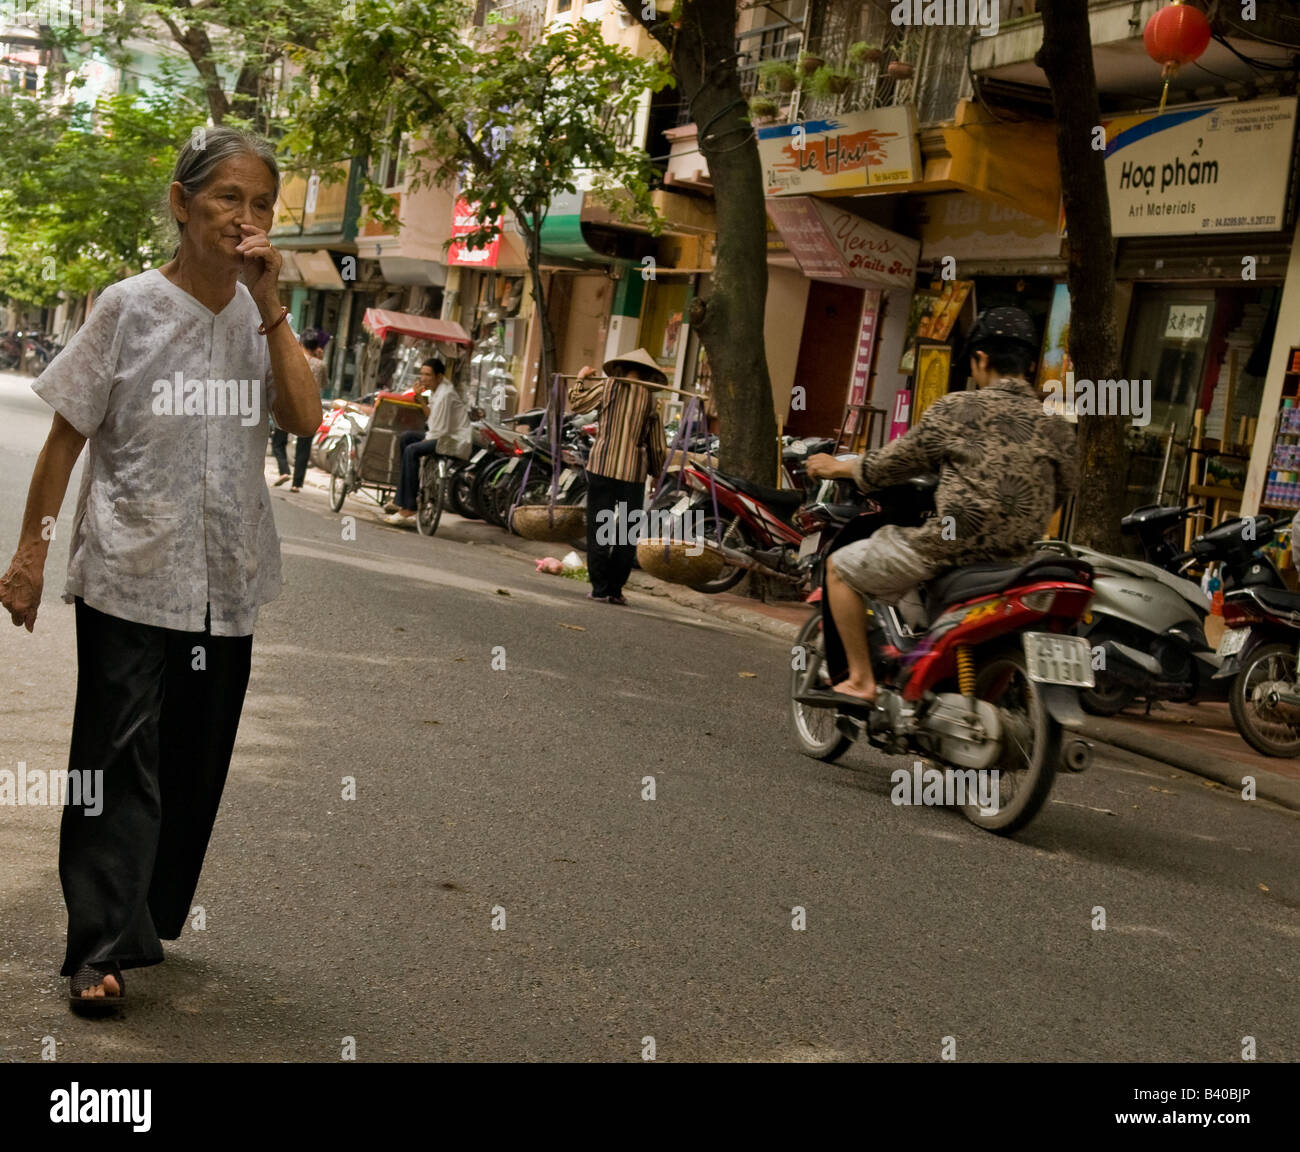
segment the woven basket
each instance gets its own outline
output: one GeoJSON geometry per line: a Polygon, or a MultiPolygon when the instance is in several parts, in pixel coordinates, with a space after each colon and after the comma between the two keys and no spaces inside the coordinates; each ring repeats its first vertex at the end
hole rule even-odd
{"type": "Polygon", "coordinates": [[[725,567],[724,557],[707,547],[697,555],[687,555],[687,549],[696,550],[700,545],[681,540],[643,539],[637,543],[637,560],[643,571],[663,581],[697,587],[716,579],[725,567]]]}
{"type": "Polygon", "coordinates": [[[511,521],[511,529],[518,535],[527,539],[549,542],[564,542],[583,537],[586,531],[585,522],[585,512],[582,507],[569,505],[521,505],[514,510],[511,521]]]}

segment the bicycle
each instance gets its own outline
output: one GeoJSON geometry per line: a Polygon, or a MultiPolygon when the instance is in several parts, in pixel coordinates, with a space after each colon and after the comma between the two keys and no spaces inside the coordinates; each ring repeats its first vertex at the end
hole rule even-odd
{"type": "Polygon", "coordinates": [[[451,463],[447,457],[435,454],[421,458],[417,499],[416,528],[421,535],[431,537],[436,533],[445,503],[451,470],[451,463]]]}

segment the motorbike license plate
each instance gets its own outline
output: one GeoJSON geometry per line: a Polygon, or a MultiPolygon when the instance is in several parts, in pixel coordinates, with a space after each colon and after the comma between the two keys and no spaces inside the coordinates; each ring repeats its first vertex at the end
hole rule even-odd
{"type": "Polygon", "coordinates": [[[559,492],[567,492],[576,478],[577,474],[577,470],[567,467],[561,475],[558,486],[559,492]]]}
{"type": "Polygon", "coordinates": [[[820,532],[815,532],[810,535],[805,537],[801,542],[798,553],[798,560],[803,561],[816,552],[819,546],[820,540],[820,532]]]}
{"type": "Polygon", "coordinates": [[[1245,628],[1225,629],[1221,637],[1216,651],[1218,656],[1225,658],[1236,654],[1243,649],[1249,630],[1245,628]]]}
{"type": "Polygon", "coordinates": [[[501,475],[507,475],[512,473],[516,468],[520,461],[520,457],[515,456],[504,467],[501,472],[501,475]]]}
{"type": "Polygon", "coordinates": [[[675,517],[679,516],[686,511],[691,502],[691,496],[688,494],[683,494],[678,499],[670,508],[670,515],[675,517]]]}
{"type": "Polygon", "coordinates": [[[1039,683],[1058,684],[1084,688],[1096,686],[1091,664],[1091,649],[1085,638],[1041,633],[1027,633],[1023,636],[1028,678],[1039,683]]]}

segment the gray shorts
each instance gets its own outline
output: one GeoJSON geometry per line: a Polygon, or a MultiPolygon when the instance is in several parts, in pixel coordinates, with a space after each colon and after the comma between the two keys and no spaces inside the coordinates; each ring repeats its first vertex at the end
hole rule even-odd
{"type": "Polygon", "coordinates": [[[848,586],[864,597],[894,604],[910,590],[931,579],[943,570],[922,558],[907,541],[904,530],[894,525],[887,525],[877,530],[870,538],[849,544],[833,553],[830,559],[836,572],[848,586]]]}

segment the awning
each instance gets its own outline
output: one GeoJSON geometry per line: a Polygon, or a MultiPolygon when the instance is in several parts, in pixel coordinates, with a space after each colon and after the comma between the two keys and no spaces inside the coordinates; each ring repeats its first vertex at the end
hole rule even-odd
{"type": "Polygon", "coordinates": [[[394,333],[455,345],[472,346],[472,340],[460,325],[452,321],[437,319],[392,311],[370,308],[365,311],[363,318],[363,329],[382,338],[394,333]]]}
{"type": "Polygon", "coordinates": [[[552,198],[547,215],[543,222],[540,235],[540,248],[544,254],[569,260],[586,261],[609,264],[610,257],[592,249],[587,242],[582,229],[582,212],[584,192],[580,190],[573,193],[560,193],[552,198]]]}
{"type": "Polygon", "coordinates": [[[307,288],[343,290],[345,286],[328,252],[324,250],[306,251],[282,251],[283,263],[281,278],[287,283],[298,283],[307,288]]]}
{"type": "Polygon", "coordinates": [[[446,286],[446,265],[438,261],[414,258],[399,255],[391,256],[380,254],[379,261],[382,276],[387,283],[397,285],[407,285],[446,286]]]}
{"type": "Polygon", "coordinates": [[[901,288],[910,291],[914,285],[920,245],[918,241],[894,232],[812,196],[782,196],[767,198],[767,213],[806,276],[811,279],[849,281],[877,288],[901,288]]]}

